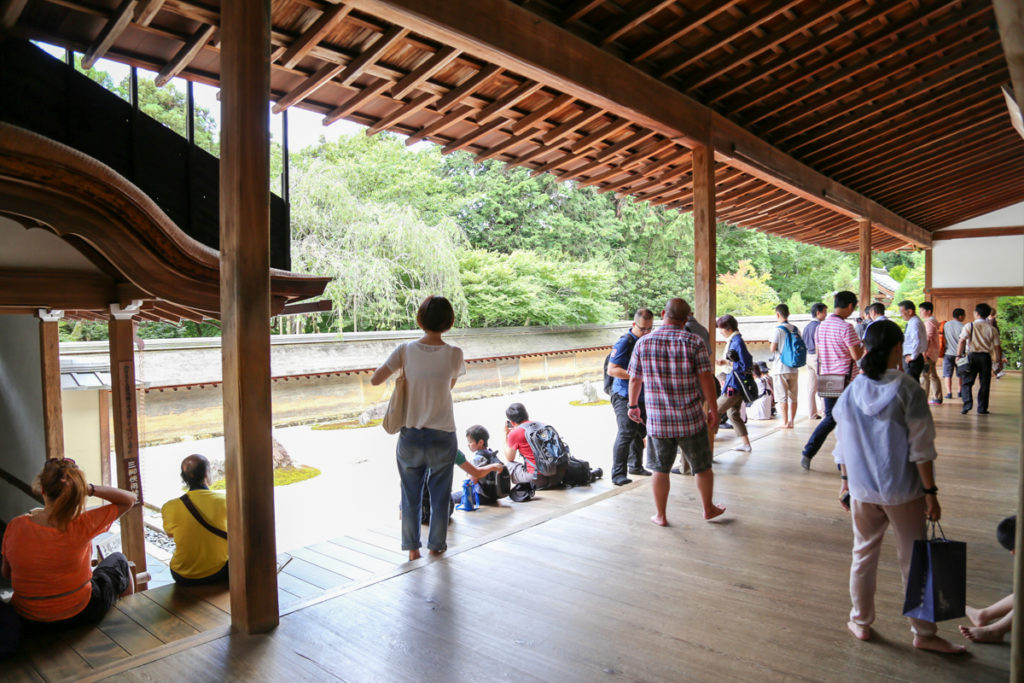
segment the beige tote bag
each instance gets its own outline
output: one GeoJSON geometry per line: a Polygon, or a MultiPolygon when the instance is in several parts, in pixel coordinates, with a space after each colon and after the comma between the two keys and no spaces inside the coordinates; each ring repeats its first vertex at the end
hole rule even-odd
{"type": "Polygon", "coordinates": [[[407,398],[406,393],[407,388],[404,368],[406,360],[406,349],[403,344],[403,368],[399,370],[395,380],[394,388],[382,421],[383,428],[389,434],[397,434],[404,425],[407,398]]]}

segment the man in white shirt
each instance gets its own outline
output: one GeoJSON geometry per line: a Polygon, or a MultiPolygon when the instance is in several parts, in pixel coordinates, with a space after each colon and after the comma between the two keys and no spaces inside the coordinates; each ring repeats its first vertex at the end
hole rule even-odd
{"type": "Polygon", "coordinates": [[[787,304],[781,304],[776,307],[776,316],[779,324],[774,331],[770,347],[771,353],[774,359],[771,372],[774,386],[775,401],[780,407],[779,411],[783,423],[781,429],[793,429],[797,408],[799,368],[786,365],[782,360],[782,351],[785,347],[787,337],[791,334],[800,335],[797,327],[788,322],[790,312],[787,304]]]}
{"type": "Polygon", "coordinates": [[[925,366],[925,359],[924,355],[927,348],[927,333],[923,322],[916,314],[916,305],[907,299],[898,304],[900,315],[907,322],[902,350],[904,371],[916,381],[920,383],[920,378],[925,366]]]}

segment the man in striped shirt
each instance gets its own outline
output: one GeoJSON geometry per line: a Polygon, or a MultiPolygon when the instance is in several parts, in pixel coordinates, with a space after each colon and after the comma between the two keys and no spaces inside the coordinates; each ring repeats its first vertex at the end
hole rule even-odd
{"type": "MultiPolygon", "coordinates": [[[[821,324],[816,331],[815,344],[817,352],[818,375],[841,375],[852,376],[854,363],[864,355],[864,348],[853,327],[845,320],[855,311],[857,304],[857,296],[851,291],[840,291],[835,294],[833,311],[821,324]]],[[[803,450],[800,467],[808,471],[812,460],[836,425],[832,412],[838,398],[823,397],[825,416],[816,428],[803,450]]]]}
{"type": "Polygon", "coordinates": [[[714,381],[708,349],[700,337],[683,329],[690,315],[690,307],[683,299],[675,298],[668,301],[662,313],[664,325],[637,341],[629,366],[628,417],[638,422],[642,419],[638,402],[642,385],[645,395],[648,442],[648,468],[653,471],[652,486],[656,509],[651,521],[660,526],[667,526],[666,509],[670,485],[669,476],[677,451],[681,450],[695,477],[702,504],[704,519],[710,520],[724,513],[725,508],[712,503],[713,488],[712,455],[709,433],[716,429],[719,421],[714,381]]]}

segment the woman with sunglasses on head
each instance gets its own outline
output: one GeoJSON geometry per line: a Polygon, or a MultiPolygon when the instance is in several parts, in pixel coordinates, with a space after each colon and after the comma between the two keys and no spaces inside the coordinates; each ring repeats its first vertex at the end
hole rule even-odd
{"type": "Polygon", "coordinates": [[[128,491],[86,483],[85,474],[72,459],[49,459],[33,483],[33,490],[43,498],[44,506],[12,519],[4,533],[2,549],[2,575],[10,579],[14,590],[11,606],[20,615],[28,632],[72,627],[99,621],[120,595],[134,588],[128,561],[122,553],[111,553],[94,570],[91,566],[93,537],[109,530],[112,524],[136,503],[136,496],[128,491]],[[111,503],[87,510],[84,509],[87,496],[94,496],[111,503]]]}
{"type": "MultiPolygon", "coordinates": [[[[925,392],[916,380],[897,369],[901,361],[903,334],[897,324],[887,320],[878,320],[866,329],[864,341],[867,351],[859,363],[862,371],[841,394],[833,409],[837,438],[834,455],[842,475],[840,499],[844,506],[848,490],[854,537],[850,575],[851,611],[847,627],[859,640],[869,640],[875,615],[874,601],[878,563],[886,528],[891,525],[896,537],[897,554],[904,585],[909,571],[914,541],[926,539],[926,521],[939,521],[941,514],[934,477],[935,429],[925,392]]],[[[965,651],[962,646],[954,645],[937,635],[936,623],[909,617],[915,648],[953,654],[965,651]]]]}

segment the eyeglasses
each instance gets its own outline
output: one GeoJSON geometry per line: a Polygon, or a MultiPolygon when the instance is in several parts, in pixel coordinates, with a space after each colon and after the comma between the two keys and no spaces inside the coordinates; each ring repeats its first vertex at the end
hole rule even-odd
{"type": "Polygon", "coordinates": [[[637,329],[641,332],[650,332],[653,328],[653,326],[645,327],[641,327],[637,326],[637,329]]]}

